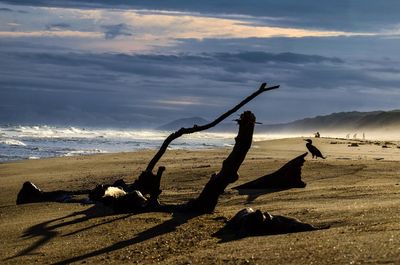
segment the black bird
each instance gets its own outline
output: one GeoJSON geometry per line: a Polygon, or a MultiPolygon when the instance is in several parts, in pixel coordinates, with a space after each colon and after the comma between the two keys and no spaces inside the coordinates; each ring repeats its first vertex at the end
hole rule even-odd
{"type": "Polygon", "coordinates": [[[315,158],[317,159],[319,157],[323,159],[325,159],[325,158],[320,151],[321,150],[318,150],[313,144],[312,146],[312,141],[313,140],[309,139],[304,140],[307,142],[306,146],[309,151],[312,155],[312,158],[316,157],[315,158]]]}

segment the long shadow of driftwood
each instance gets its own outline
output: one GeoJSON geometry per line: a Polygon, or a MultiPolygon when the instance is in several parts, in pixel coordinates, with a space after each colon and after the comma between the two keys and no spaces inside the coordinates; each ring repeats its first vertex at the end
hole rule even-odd
{"type": "Polygon", "coordinates": [[[54,265],[68,264],[80,261],[106,253],[122,249],[131,245],[143,242],[150,239],[175,231],[177,227],[200,215],[201,214],[183,214],[179,213],[173,215],[173,218],[166,221],[160,224],[142,232],[136,235],[136,237],[126,240],[115,243],[107,247],[100,249],[78,256],[54,263],[54,265]]]}
{"type": "MultiPolygon", "coordinates": [[[[72,213],[68,215],[43,222],[28,228],[23,233],[22,238],[30,238],[39,237],[40,239],[32,244],[32,245],[21,251],[15,255],[4,260],[9,260],[18,257],[26,255],[35,255],[34,251],[47,243],[54,238],[59,235],[59,232],[55,231],[58,228],[76,224],[82,222],[86,221],[93,218],[98,217],[106,216],[107,212],[103,209],[99,209],[99,206],[96,205],[88,209],[81,211],[72,213]],[[58,221],[69,218],[77,217],[82,215],[84,216],[69,221],[60,223],[55,223],[58,221]]],[[[68,234],[63,236],[70,235],[99,226],[105,224],[129,217],[131,215],[126,215],[101,223],[84,228],[68,234]]]]}

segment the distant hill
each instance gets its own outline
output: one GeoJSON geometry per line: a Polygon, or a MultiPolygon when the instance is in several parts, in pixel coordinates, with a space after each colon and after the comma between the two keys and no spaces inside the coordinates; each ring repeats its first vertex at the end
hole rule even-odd
{"type": "Polygon", "coordinates": [[[338,131],[349,130],[368,130],[366,129],[382,130],[386,128],[400,128],[400,110],[393,110],[391,111],[383,111],[361,112],[353,111],[355,112],[346,112],[334,113],[323,116],[317,116],[313,118],[307,118],[287,123],[282,124],[262,125],[258,127],[257,131],[280,132],[303,132],[310,131],[312,132],[320,130],[338,131]]]}
{"type": "Polygon", "coordinates": [[[179,129],[183,127],[191,127],[196,124],[197,125],[203,125],[208,123],[208,121],[200,117],[189,117],[191,118],[186,118],[178,119],[168,123],[156,128],[157,130],[170,131],[174,131],[179,129]]]}
{"type": "MultiPolygon", "coordinates": [[[[398,130],[400,135],[400,110],[394,110],[390,111],[383,111],[361,112],[356,111],[350,112],[342,112],[302,119],[287,123],[277,124],[257,125],[255,130],[259,133],[312,133],[317,131],[330,132],[373,131],[384,131],[390,130],[394,133],[398,130]]],[[[174,131],[182,127],[192,127],[194,124],[201,125],[208,123],[208,121],[200,117],[179,119],[166,124],[157,128],[159,130],[174,131]]],[[[237,123],[228,121],[222,123],[211,129],[211,131],[237,131],[237,123]]]]}

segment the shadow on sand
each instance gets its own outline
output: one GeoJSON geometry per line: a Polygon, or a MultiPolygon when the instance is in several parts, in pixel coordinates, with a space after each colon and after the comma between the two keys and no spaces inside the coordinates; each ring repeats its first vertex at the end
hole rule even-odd
{"type": "MultiPolygon", "coordinates": [[[[68,215],[47,221],[38,224],[30,227],[24,231],[21,237],[24,238],[34,238],[38,237],[40,239],[27,248],[21,251],[15,255],[4,260],[9,260],[18,257],[28,255],[35,255],[34,251],[47,243],[51,240],[59,235],[56,229],[67,226],[72,225],[83,222],[89,220],[93,218],[101,217],[109,215],[109,211],[106,211],[104,207],[97,205],[91,207],[82,211],[75,212],[68,215]],[[70,218],[74,218],[75,217],[80,217],[69,221],[60,223],[56,223],[59,221],[70,218]]],[[[123,216],[97,224],[83,228],[71,233],[62,236],[67,236],[105,224],[109,223],[129,217],[132,214],[128,214],[123,216]]]]}
{"type": "Polygon", "coordinates": [[[138,234],[133,238],[115,243],[107,247],[100,249],[78,256],[54,263],[52,264],[68,264],[80,261],[103,254],[122,249],[131,245],[143,242],[150,239],[169,233],[175,231],[177,227],[187,222],[193,218],[199,216],[199,214],[174,213],[172,218],[160,224],[146,230],[138,234]]]}
{"type": "MultiPolygon", "coordinates": [[[[13,259],[18,257],[30,255],[37,255],[36,250],[46,244],[53,239],[59,236],[59,232],[55,231],[56,229],[67,226],[87,221],[93,218],[102,217],[111,215],[110,213],[104,210],[103,206],[96,205],[88,209],[44,222],[33,226],[27,229],[23,233],[22,238],[33,238],[38,237],[39,239],[31,245],[13,256],[5,259],[5,261],[13,259]],[[80,217],[66,222],[58,223],[57,222],[67,218],[80,217]]],[[[173,214],[172,218],[160,224],[150,228],[138,234],[133,238],[115,243],[109,246],[78,256],[54,263],[55,264],[68,264],[106,253],[125,248],[126,247],[135,244],[175,231],[177,227],[200,215],[201,214],[183,213],[178,212],[173,214]]],[[[106,224],[125,219],[139,213],[131,213],[100,223],[93,225],[62,235],[63,237],[68,236],[106,224]]]]}

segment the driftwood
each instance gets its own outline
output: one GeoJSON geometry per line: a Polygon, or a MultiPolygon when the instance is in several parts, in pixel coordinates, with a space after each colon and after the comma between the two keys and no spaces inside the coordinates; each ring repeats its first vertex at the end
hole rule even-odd
{"type": "Polygon", "coordinates": [[[201,131],[206,130],[215,126],[225,119],[238,110],[243,106],[262,93],[271,90],[281,87],[278,85],[270,87],[266,87],[267,83],[262,83],[259,89],[247,97],[234,107],[217,118],[212,122],[201,126],[195,125],[189,128],[182,128],[172,133],[166,138],[158,151],[148,164],[145,171],[140,174],[138,178],[131,186],[132,189],[136,189],[140,191],[143,195],[150,195],[150,201],[157,206],[158,202],[158,197],[161,193],[160,186],[160,182],[162,174],[166,167],[159,167],[157,174],[154,174],[153,171],[154,167],[161,158],[166,151],[170,143],[174,140],[180,137],[185,134],[189,134],[201,131]]]}
{"type": "Polygon", "coordinates": [[[239,125],[239,131],[237,136],[235,139],[235,145],[231,153],[223,163],[222,168],[219,173],[212,175],[209,181],[205,186],[198,198],[190,202],[188,205],[189,210],[199,212],[212,212],[215,208],[219,197],[224,191],[229,184],[235,182],[239,177],[237,172],[251,146],[255,122],[255,116],[249,111],[245,111],[240,117],[238,121],[239,125]]]}
{"type": "Polygon", "coordinates": [[[31,182],[27,180],[23,185],[19,192],[17,196],[16,204],[34,203],[39,202],[84,202],[84,200],[77,200],[73,197],[76,195],[88,194],[91,191],[89,190],[69,191],[63,190],[50,191],[50,192],[43,191],[31,182]]]}
{"type": "Polygon", "coordinates": [[[259,196],[264,194],[288,189],[293,188],[304,188],[307,184],[301,180],[301,170],[303,165],[305,161],[305,156],[309,153],[305,153],[288,162],[278,170],[273,173],[263,176],[254,180],[232,188],[238,190],[240,195],[248,195],[248,201],[252,201],[259,196]]]}
{"type": "Polygon", "coordinates": [[[213,234],[213,236],[220,238],[222,242],[233,240],[249,236],[271,235],[293,233],[318,230],[323,229],[327,229],[331,226],[326,224],[316,226],[303,222],[295,218],[278,215],[273,215],[268,212],[263,212],[259,210],[254,211],[252,208],[245,208],[240,211],[221,228],[220,230],[213,234]]]}
{"type": "MultiPolygon", "coordinates": [[[[113,209],[115,213],[130,212],[137,212],[160,211],[170,212],[177,211],[186,211],[199,213],[212,212],[215,208],[219,197],[224,191],[229,184],[235,182],[238,178],[238,170],[244,160],[247,153],[251,146],[255,123],[255,116],[249,111],[245,111],[238,120],[239,129],[232,152],[223,162],[222,168],[219,173],[213,175],[198,197],[186,204],[176,205],[162,205],[158,202],[157,198],[161,191],[159,188],[161,175],[165,168],[160,166],[158,173],[151,179],[143,177],[135,181],[132,185],[128,185],[122,180],[118,180],[112,185],[99,185],[89,192],[87,191],[76,192],[76,194],[89,193],[90,200],[100,202],[113,209]],[[112,188],[114,194],[107,194],[108,188],[112,188]],[[142,194],[151,194],[149,199],[143,197],[142,194]],[[118,191],[117,196],[114,191],[118,191]]],[[[65,202],[72,199],[69,195],[74,193],[70,191],[64,191],[44,192],[31,183],[26,182],[18,195],[17,204],[29,203],[46,201],[65,202]]]]}
{"type": "MultiPolygon", "coordinates": [[[[237,121],[239,125],[239,130],[238,135],[235,139],[236,143],[231,153],[223,163],[222,167],[219,173],[213,175],[198,197],[182,207],[160,205],[157,197],[161,194],[160,181],[165,167],[160,166],[156,175],[152,172],[155,166],[167,149],[168,145],[175,139],[183,135],[205,130],[213,127],[222,121],[263,92],[279,88],[279,85],[270,87],[266,87],[266,83],[263,83],[260,88],[231,109],[220,116],[212,122],[205,125],[199,126],[195,125],[190,128],[182,128],[167,137],[158,151],[151,160],[147,167],[133,184],[127,184],[122,180],[118,181],[111,186],[122,188],[127,194],[137,191],[142,195],[147,196],[145,209],[139,209],[147,211],[173,209],[183,209],[200,213],[211,212],[215,209],[219,197],[224,191],[229,184],[235,182],[238,178],[237,172],[245,157],[251,145],[255,122],[255,116],[249,111],[245,111],[237,121]]],[[[123,197],[118,197],[119,204],[118,211],[122,212],[124,207],[129,212],[137,210],[135,207],[137,196],[132,196],[125,200],[123,197]]],[[[97,186],[93,194],[106,201],[111,205],[115,205],[113,199],[108,197],[104,197],[107,186],[97,186]]],[[[43,195],[36,201],[43,201],[43,195]]],[[[30,201],[25,201],[21,203],[26,203],[30,201]]]]}

